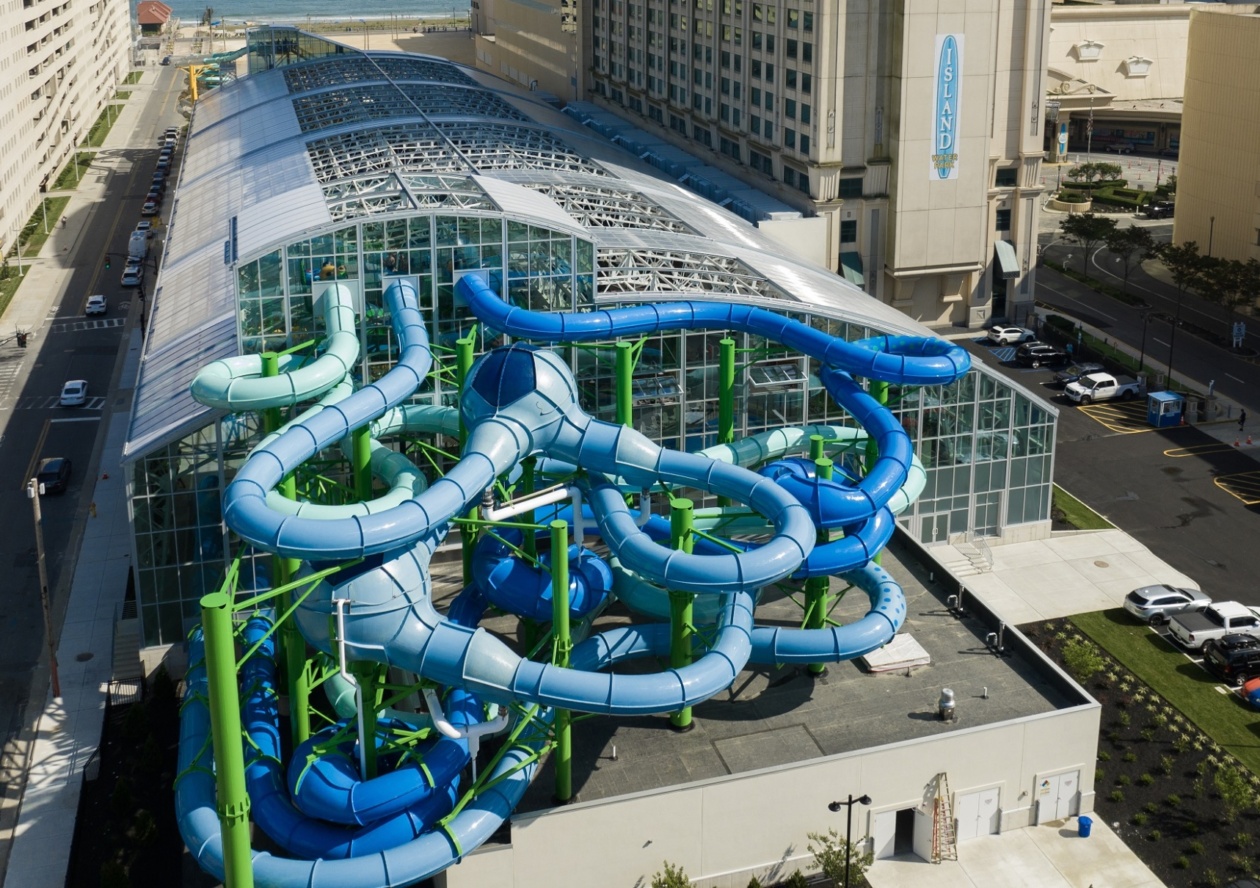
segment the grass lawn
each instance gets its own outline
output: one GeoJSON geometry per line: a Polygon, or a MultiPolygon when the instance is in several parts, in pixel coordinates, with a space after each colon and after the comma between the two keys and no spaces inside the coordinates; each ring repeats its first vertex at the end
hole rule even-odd
{"type": "Polygon", "coordinates": [[[1100,515],[1057,485],[1053,486],[1052,509],[1062,515],[1062,520],[1076,528],[1084,530],[1111,529],[1115,527],[1100,515]]]}
{"type": "Polygon", "coordinates": [[[135,85],[139,83],[142,78],[143,72],[139,71],[132,71],[127,76],[123,83],[135,85]]]}
{"type": "Polygon", "coordinates": [[[37,208],[20,233],[21,254],[25,257],[35,257],[59,222],[69,201],[69,197],[52,197],[44,199],[42,208],[37,208]],[[45,220],[48,224],[45,232],[45,220]]]}
{"type": "MultiPolygon", "coordinates": [[[[14,257],[6,259],[3,266],[4,270],[0,270],[0,315],[6,310],[30,268],[29,264],[22,264],[20,274],[14,257]]],[[[4,337],[0,333],[0,341],[4,341],[4,337]]]]}
{"type": "Polygon", "coordinates": [[[1219,693],[1220,683],[1161,637],[1120,609],[1078,615],[1070,618],[1082,631],[1194,723],[1205,733],[1245,764],[1252,773],[1260,775],[1260,723],[1255,714],[1233,693],[1219,693]]]}

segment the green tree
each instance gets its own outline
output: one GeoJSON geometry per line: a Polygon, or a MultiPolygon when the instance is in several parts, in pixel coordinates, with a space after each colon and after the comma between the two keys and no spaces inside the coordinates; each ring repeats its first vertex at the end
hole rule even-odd
{"type": "Polygon", "coordinates": [[[1204,257],[1200,254],[1197,242],[1189,241],[1182,244],[1165,244],[1160,246],[1158,256],[1170,273],[1179,292],[1179,301],[1190,288],[1198,286],[1202,280],[1206,265],[1204,257]]]}
{"type": "Polygon", "coordinates": [[[868,868],[872,865],[874,858],[872,853],[864,850],[864,842],[853,843],[841,837],[835,829],[831,828],[825,833],[809,833],[807,847],[823,875],[838,885],[843,883],[847,861],[851,884],[860,884],[868,868]]]}
{"type": "Polygon", "coordinates": [[[1120,179],[1123,173],[1123,169],[1119,164],[1108,162],[1098,162],[1094,164],[1098,177],[1099,181],[1108,181],[1120,179]]]}
{"type": "Polygon", "coordinates": [[[1157,245],[1146,228],[1133,226],[1125,228],[1117,228],[1105,238],[1108,250],[1121,261],[1123,269],[1124,292],[1127,292],[1129,276],[1133,265],[1137,262],[1155,257],[1157,245]]]}
{"type": "Polygon", "coordinates": [[[1082,272],[1085,278],[1089,280],[1088,260],[1096,245],[1105,241],[1116,229],[1116,220],[1097,216],[1093,213],[1070,215],[1063,220],[1060,227],[1065,236],[1082,246],[1082,272]]]}
{"type": "Polygon", "coordinates": [[[1069,671],[1078,682],[1084,682],[1091,676],[1105,668],[1106,663],[1093,643],[1074,637],[1065,644],[1062,651],[1064,663],[1069,671]]]}

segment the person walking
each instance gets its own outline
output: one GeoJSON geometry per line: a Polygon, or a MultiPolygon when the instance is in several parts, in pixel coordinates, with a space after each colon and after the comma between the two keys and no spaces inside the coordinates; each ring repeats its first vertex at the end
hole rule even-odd
{"type": "Polygon", "coordinates": [[[1238,420],[1238,424],[1239,432],[1243,432],[1246,420],[1246,411],[1240,408],[1240,412],[1238,420]]]}

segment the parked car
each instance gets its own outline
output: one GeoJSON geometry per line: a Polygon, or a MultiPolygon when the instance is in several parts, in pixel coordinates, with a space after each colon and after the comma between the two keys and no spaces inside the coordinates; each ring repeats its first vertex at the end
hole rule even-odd
{"type": "Polygon", "coordinates": [[[1239,688],[1237,692],[1242,699],[1248,703],[1252,708],[1260,709],[1260,678],[1253,678],[1244,682],[1239,688]]]}
{"type": "Polygon", "coordinates": [[[169,55],[162,57],[160,64],[164,66],[169,66],[171,63],[172,57],[169,55]]]}
{"type": "Polygon", "coordinates": [[[160,158],[159,159],[156,165],[156,169],[160,171],[165,171],[169,170],[171,163],[170,157],[160,158]]]}
{"type": "Polygon", "coordinates": [[[1250,607],[1233,601],[1215,603],[1200,611],[1182,613],[1171,618],[1169,622],[1169,635],[1187,649],[1199,650],[1207,640],[1233,634],[1260,635],[1260,608],[1250,607]]]}
{"type": "Polygon", "coordinates": [[[1026,328],[1010,326],[995,325],[989,328],[987,335],[988,340],[992,343],[1000,345],[1018,344],[1035,340],[1035,332],[1026,328]]]}
{"type": "Polygon", "coordinates": [[[153,222],[149,219],[143,219],[137,223],[135,230],[137,232],[143,232],[149,237],[153,237],[153,222]]]}
{"type": "Polygon", "coordinates": [[[1044,365],[1058,365],[1064,363],[1067,359],[1067,354],[1057,347],[1049,344],[1036,342],[1022,345],[1018,348],[1015,359],[1017,363],[1034,368],[1038,368],[1044,365]]]}
{"type": "Polygon", "coordinates": [[[148,198],[143,205],[141,211],[141,216],[155,216],[159,211],[159,206],[157,201],[148,198]]]}
{"type": "Polygon", "coordinates": [[[1228,634],[1219,638],[1209,640],[1203,644],[1203,665],[1208,672],[1230,684],[1239,684],[1247,682],[1251,677],[1260,677],[1260,638],[1244,634],[1228,634]]]}
{"type": "Polygon", "coordinates": [[[1211,598],[1201,591],[1189,588],[1174,587],[1167,584],[1155,584],[1135,589],[1126,596],[1123,604],[1124,610],[1151,625],[1161,625],[1168,622],[1171,616],[1188,612],[1201,610],[1211,604],[1211,598]]]}
{"type": "Polygon", "coordinates": [[[146,197],[146,203],[151,202],[160,205],[163,198],[163,194],[162,190],[158,188],[154,188],[149,191],[146,197]]]}
{"type": "Polygon", "coordinates": [[[134,264],[128,263],[122,274],[120,281],[121,286],[126,287],[139,287],[142,277],[142,268],[138,263],[134,264]]]}
{"type": "Polygon", "coordinates": [[[1055,373],[1053,383],[1060,387],[1064,387],[1068,384],[1076,381],[1084,376],[1105,371],[1105,367],[1101,363],[1087,362],[1078,362],[1069,365],[1055,373]]]}
{"type": "Polygon", "coordinates": [[[107,312],[107,302],[105,296],[97,294],[88,296],[85,308],[85,314],[90,316],[95,315],[105,315],[107,312]]]}
{"type": "Polygon", "coordinates": [[[67,488],[72,471],[72,464],[70,459],[65,457],[54,457],[44,459],[40,462],[36,476],[36,480],[40,494],[57,494],[64,493],[67,488]]]}
{"type": "Polygon", "coordinates": [[[1064,387],[1064,393],[1072,401],[1079,404],[1089,404],[1097,401],[1114,400],[1130,400],[1144,393],[1144,385],[1134,378],[1126,376],[1114,376],[1102,371],[1084,376],[1064,387]]]}
{"type": "Polygon", "coordinates": [[[1129,141],[1116,141],[1107,145],[1107,150],[1115,151],[1120,154],[1128,153],[1132,153],[1134,149],[1133,143],[1129,141]]]}
{"type": "Polygon", "coordinates": [[[1175,212],[1175,204],[1171,201],[1152,201],[1146,205],[1143,211],[1145,216],[1152,219],[1167,218],[1173,217],[1175,212]]]}
{"type": "Polygon", "coordinates": [[[59,400],[59,404],[64,407],[73,406],[82,406],[86,404],[88,387],[86,380],[70,380],[64,383],[59,400]]]}

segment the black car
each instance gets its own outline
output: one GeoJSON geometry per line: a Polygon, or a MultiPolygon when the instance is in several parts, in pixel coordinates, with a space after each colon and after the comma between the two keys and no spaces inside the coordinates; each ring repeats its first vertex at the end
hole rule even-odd
{"type": "Polygon", "coordinates": [[[1062,387],[1092,373],[1104,372],[1106,368],[1101,363],[1087,362],[1076,362],[1056,372],[1053,381],[1057,386],[1062,387]]]}
{"type": "Polygon", "coordinates": [[[36,479],[42,494],[55,494],[65,493],[72,470],[72,465],[70,459],[63,457],[54,457],[42,460],[39,466],[36,479]]]}
{"type": "Polygon", "coordinates": [[[1242,634],[1228,634],[1219,638],[1206,641],[1203,646],[1203,663],[1206,670],[1230,684],[1243,684],[1248,678],[1260,676],[1260,638],[1242,634]]]}
{"type": "Polygon", "coordinates": [[[1016,362],[1022,365],[1038,368],[1044,365],[1056,365],[1065,362],[1067,358],[1066,352],[1048,343],[1034,342],[1021,345],[1017,350],[1015,358],[1016,362]]]}
{"type": "Polygon", "coordinates": [[[1149,218],[1153,219],[1164,218],[1173,218],[1175,211],[1175,206],[1174,202],[1168,201],[1152,201],[1144,208],[1144,215],[1149,218]]]}

